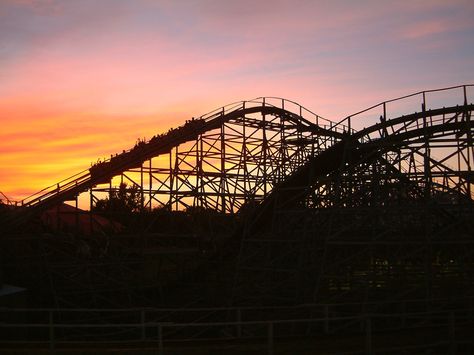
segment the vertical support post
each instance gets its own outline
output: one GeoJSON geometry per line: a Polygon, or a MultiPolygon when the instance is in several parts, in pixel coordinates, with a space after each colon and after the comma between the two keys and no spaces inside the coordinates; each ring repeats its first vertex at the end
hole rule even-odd
{"type": "Polygon", "coordinates": [[[273,355],[274,353],[274,337],[273,330],[274,332],[273,326],[273,322],[268,322],[267,325],[268,325],[267,330],[267,339],[268,351],[268,355],[273,355]]]}
{"type": "MultiPolygon", "coordinates": [[[[243,204],[250,202],[248,191],[250,191],[250,184],[247,167],[247,149],[246,126],[246,115],[244,114],[242,117],[242,152],[241,152],[243,159],[240,160],[239,170],[242,169],[243,171],[243,189],[245,192],[243,204]]],[[[244,100],[242,107],[245,113],[246,104],[244,100]]],[[[263,98],[263,106],[265,101],[265,98],[263,98]]]]}
{"type": "MultiPolygon", "coordinates": [[[[246,119],[244,115],[242,125],[242,140],[243,144],[242,148],[243,152],[243,161],[244,181],[244,191],[250,191],[250,183],[247,168],[247,147],[246,126],[246,119]]],[[[245,202],[248,202],[248,199],[249,195],[245,195],[245,202]]],[[[265,98],[263,98],[263,106],[265,106],[265,98]]]]}
{"type": "Polygon", "coordinates": [[[140,195],[141,201],[140,205],[142,212],[144,208],[144,175],[143,164],[145,163],[142,163],[140,167],[140,188],[141,190],[140,195]]]}
{"type": "Polygon", "coordinates": [[[173,169],[173,173],[175,184],[175,192],[174,190],[175,196],[175,208],[177,212],[179,206],[178,199],[178,194],[179,182],[177,177],[178,173],[179,165],[179,146],[176,146],[175,149],[175,165],[173,169]]]}
{"type": "MultiPolygon", "coordinates": [[[[317,147],[319,153],[321,146],[321,140],[319,135],[317,135],[317,147]]],[[[316,124],[319,128],[319,117],[320,116],[316,115],[316,124]]],[[[314,133],[312,133],[312,138],[314,142],[314,133]]],[[[314,157],[314,154],[313,155],[314,157]]]]}
{"type": "Polygon", "coordinates": [[[200,150],[202,155],[202,149],[200,149],[200,143],[199,134],[196,138],[195,147],[195,156],[196,160],[195,164],[196,170],[196,178],[195,193],[193,201],[194,206],[199,207],[197,206],[202,206],[200,196],[201,196],[200,192],[201,186],[201,173],[200,154],[200,150]]]}
{"type": "Polygon", "coordinates": [[[423,101],[422,108],[423,118],[424,140],[424,168],[425,190],[425,198],[429,198],[431,190],[431,179],[430,160],[430,156],[429,139],[427,131],[427,120],[426,113],[425,98],[425,94],[423,91],[423,101]]]}
{"type": "MultiPolygon", "coordinates": [[[[59,232],[60,226],[60,205],[59,203],[56,207],[56,227],[59,232]]],[[[58,196],[60,192],[60,186],[58,182],[57,184],[57,192],[58,196]]]]}
{"type": "Polygon", "coordinates": [[[431,194],[432,182],[432,177],[430,163],[430,144],[429,140],[426,107],[426,93],[423,91],[423,100],[422,107],[423,119],[424,141],[424,178],[425,188],[424,195],[426,203],[424,214],[425,233],[426,247],[425,257],[426,297],[431,310],[432,288],[433,281],[432,262],[432,247],[430,239],[431,230],[429,226],[431,225],[430,216],[428,212],[428,205],[431,194]]]}
{"type": "Polygon", "coordinates": [[[204,173],[203,169],[204,153],[204,149],[203,136],[204,135],[200,134],[199,139],[200,144],[199,148],[200,152],[200,171],[201,179],[200,192],[200,196],[201,201],[200,203],[202,207],[204,203],[203,199],[203,196],[205,192],[205,184],[203,178],[204,173]]]}
{"type": "MultiPolygon", "coordinates": [[[[226,212],[226,205],[225,192],[226,188],[225,159],[225,124],[223,121],[221,127],[221,133],[220,131],[221,137],[220,147],[221,153],[220,159],[221,161],[220,170],[220,175],[221,179],[220,183],[221,203],[221,212],[224,213],[226,212]]],[[[223,117],[224,115],[224,109],[223,107],[222,115],[223,117]]]]}
{"type": "MultiPolygon", "coordinates": [[[[471,112],[469,112],[466,107],[464,114],[466,119],[467,145],[469,147],[467,150],[467,164],[468,176],[471,176],[471,157],[474,153],[473,142],[472,143],[471,120],[471,112]]],[[[469,181],[467,184],[467,192],[468,196],[472,198],[471,191],[471,184],[469,181]]],[[[465,103],[467,106],[467,99],[466,88],[464,85],[464,89],[465,103]]],[[[462,148],[458,147],[458,151],[462,148]]],[[[458,141],[458,146],[460,143],[458,139],[458,141]]],[[[459,152],[458,155],[460,154],[459,152]]]]}
{"type": "Polygon", "coordinates": [[[92,215],[93,205],[93,186],[91,186],[90,191],[90,201],[89,212],[89,216],[90,232],[93,233],[93,219],[92,215]]]}
{"type": "Polygon", "coordinates": [[[169,175],[170,173],[169,180],[169,196],[168,207],[171,212],[172,209],[172,197],[174,181],[173,176],[172,156],[172,153],[173,149],[171,147],[169,154],[169,175]]]}
{"type": "MultiPolygon", "coordinates": [[[[75,199],[75,227],[77,231],[79,228],[79,215],[78,200],[78,194],[76,194],[75,199]]],[[[76,180],[75,186],[76,185],[77,188],[78,183],[76,180]]]]}
{"type": "MultiPolygon", "coordinates": [[[[284,171],[283,161],[285,161],[286,156],[289,152],[285,152],[286,148],[285,137],[286,132],[285,131],[285,117],[284,115],[280,115],[280,127],[281,125],[280,134],[280,153],[279,151],[282,160],[280,163],[280,169],[277,170],[277,181],[279,182],[282,180],[283,176],[283,169],[284,171]]],[[[284,101],[282,98],[282,109],[284,109],[284,101]]]]}
{"type": "Polygon", "coordinates": [[[149,207],[150,213],[152,210],[152,188],[153,182],[152,165],[152,158],[150,158],[149,163],[149,207]]]}
{"type": "MultiPolygon", "coordinates": [[[[263,183],[264,197],[268,196],[267,195],[267,172],[268,174],[267,167],[267,158],[268,144],[266,132],[266,115],[264,112],[262,115],[263,122],[262,129],[263,130],[262,135],[263,142],[262,146],[263,152],[263,183]]],[[[264,104],[265,106],[265,101],[264,104]]],[[[283,106],[283,101],[282,104],[283,106]]]]}

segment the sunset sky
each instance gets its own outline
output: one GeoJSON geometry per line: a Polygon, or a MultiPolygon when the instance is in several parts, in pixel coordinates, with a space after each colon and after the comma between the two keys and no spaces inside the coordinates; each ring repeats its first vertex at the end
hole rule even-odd
{"type": "Polygon", "coordinates": [[[91,162],[133,146],[137,138],[148,137],[231,102],[262,96],[279,96],[294,100],[324,117],[335,120],[383,100],[422,90],[454,85],[474,83],[474,0],[380,1],[291,1],[127,0],[0,0],[0,191],[13,199],[19,199],[89,167],[91,162]]]}

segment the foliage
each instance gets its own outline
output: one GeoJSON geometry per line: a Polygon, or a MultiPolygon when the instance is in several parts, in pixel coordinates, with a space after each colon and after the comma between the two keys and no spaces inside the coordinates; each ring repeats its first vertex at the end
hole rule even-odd
{"type": "Polygon", "coordinates": [[[97,201],[94,207],[94,211],[107,213],[130,214],[128,213],[138,212],[142,210],[142,198],[140,190],[138,186],[134,185],[130,187],[125,183],[121,183],[119,187],[116,189],[111,190],[108,198],[102,199],[97,201]]]}

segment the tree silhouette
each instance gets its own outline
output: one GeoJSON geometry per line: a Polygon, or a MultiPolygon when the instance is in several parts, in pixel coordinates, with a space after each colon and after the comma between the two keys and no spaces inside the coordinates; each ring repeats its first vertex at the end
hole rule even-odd
{"type": "Polygon", "coordinates": [[[138,212],[142,210],[142,199],[139,187],[136,184],[130,187],[125,183],[121,183],[118,188],[111,190],[108,198],[102,199],[97,201],[94,207],[94,211],[113,214],[129,214],[134,212],[138,212]]]}

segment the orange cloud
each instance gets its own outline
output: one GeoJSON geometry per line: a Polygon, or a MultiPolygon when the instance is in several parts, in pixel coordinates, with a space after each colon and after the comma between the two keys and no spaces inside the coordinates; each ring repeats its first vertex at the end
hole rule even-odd
{"type": "MultiPolygon", "coordinates": [[[[472,61],[468,58],[455,67],[459,75],[455,76],[445,60],[429,61],[416,40],[469,27],[469,1],[450,12],[449,2],[438,0],[428,2],[418,1],[407,4],[370,2],[370,11],[360,4],[302,1],[257,2],[248,0],[236,2],[199,1],[195,2],[147,1],[120,2],[87,0],[66,2],[25,0],[7,0],[0,5],[0,54],[1,74],[0,97],[0,190],[16,199],[89,167],[91,162],[132,147],[137,138],[149,137],[227,103],[258,96],[279,96],[295,100],[321,115],[335,120],[379,101],[412,91],[444,85],[447,77],[451,82],[472,77],[472,61]],[[463,22],[456,19],[456,11],[465,15],[463,22]],[[412,63],[423,62],[422,72],[412,63]],[[405,40],[402,47],[397,47],[400,38],[405,40]]],[[[451,50],[450,57],[462,51],[451,50]]]]}

